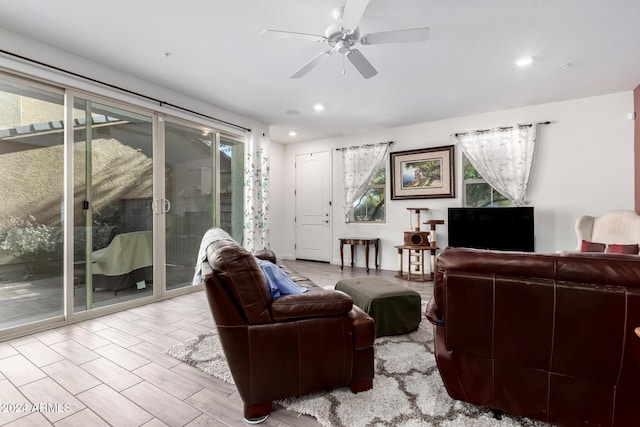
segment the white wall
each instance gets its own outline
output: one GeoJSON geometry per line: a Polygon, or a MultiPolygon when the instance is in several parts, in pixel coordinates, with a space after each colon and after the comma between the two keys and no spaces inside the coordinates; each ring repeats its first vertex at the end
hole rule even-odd
{"type": "MultiPolygon", "coordinates": [[[[462,206],[462,157],[459,149],[455,147],[455,199],[390,200],[388,161],[387,166],[387,224],[345,224],[343,209],[342,160],[336,148],[350,145],[392,140],[390,152],[449,145],[455,145],[454,133],[520,123],[551,121],[550,125],[540,126],[527,199],[535,209],[536,252],[553,252],[560,249],[574,249],[577,244],[574,229],[575,218],[582,214],[598,215],[610,209],[634,209],[633,156],[633,122],[626,117],[633,109],[632,91],[607,95],[494,112],[450,119],[284,146],[282,180],[284,215],[276,217],[272,214],[271,223],[272,234],[282,235],[284,246],[277,245],[280,258],[293,258],[295,254],[294,197],[294,159],[297,154],[325,151],[331,151],[333,160],[333,173],[332,252],[332,263],[340,264],[338,241],[339,237],[354,236],[380,236],[382,246],[381,259],[382,269],[397,270],[397,253],[394,245],[402,244],[404,231],[411,231],[411,213],[406,208],[425,207],[430,209],[421,219],[447,219],[447,207],[462,206]]],[[[438,228],[438,245],[443,248],[447,242],[447,224],[438,228]]],[[[356,264],[364,267],[363,247],[357,247],[356,264]]]]}

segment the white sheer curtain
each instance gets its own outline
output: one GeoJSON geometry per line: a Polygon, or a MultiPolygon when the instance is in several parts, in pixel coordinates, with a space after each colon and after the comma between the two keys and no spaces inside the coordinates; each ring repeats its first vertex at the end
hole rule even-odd
{"type": "Polygon", "coordinates": [[[355,201],[363,195],[374,176],[380,163],[385,156],[388,149],[388,143],[379,143],[343,148],[342,153],[344,173],[344,198],[345,222],[350,222],[350,211],[355,201]]]}
{"type": "Polygon", "coordinates": [[[253,252],[261,249],[270,248],[270,241],[268,221],[269,209],[269,170],[268,151],[270,139],[266,134],[256,134],[246,131],[245,137],[244,190],[244,221],[243,246],[253,252]]]}
{"type": "Polygon", "coordinates": [[[534,154],[537,127],[536,123],[531,125],[515,125],[511,127],[497,128],[486,131],[479,131],[455,135],[459,145],[464,154],[472,165],[489,184],[499,192],[512,201],[514,206],[522,206],[526,204],[525,198],[534,154]]]}

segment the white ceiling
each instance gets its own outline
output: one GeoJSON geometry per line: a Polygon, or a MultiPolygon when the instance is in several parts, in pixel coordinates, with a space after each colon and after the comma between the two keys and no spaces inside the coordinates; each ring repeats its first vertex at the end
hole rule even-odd
{"type": "Polygon", "coordinates": [[[290,75],[327,46],[315,42],[260,38],[263,28],[320,34],[333,22],[332,9],[345,5],[343,0],[55,0],[0,0],[0,27],[50,44],[218,106],[270,124],[272,139],[284,144],[510,108],[631,90],[640,84],[640,0],[371,0],[360,23],[361,34],[426,26],[430,28],[429,40],[415,43],[357,46],[379,73],[365,81],[347,60],[343,67],[342,55],[334,54],[301,79],[289,79],[290,75]],[[525,70],[515,67],[514,60],[524,55],[534,56],[535,62],[525,70]],[[319,102],[327,108],[318,114],[311,106],[319,102]],[[287,110],[300,111],[298,115],[285,114],[287,110]],[[297,132],[296,138],[288,135],[290,129],[297,132]]]}

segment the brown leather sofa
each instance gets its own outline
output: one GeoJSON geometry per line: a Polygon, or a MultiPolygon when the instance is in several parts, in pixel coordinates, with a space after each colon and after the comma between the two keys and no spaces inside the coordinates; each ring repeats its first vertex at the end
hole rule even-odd
{"type": "Polygon", "coordinates": [[[251,422],[261,422],[272,410],[272,401],[322,390],[348,386],[354,394],[371,388],[374,372],[374,320],[352,303],[351,297],[339,291],[322,289],[310,281],[296,276],[295,272],[287,271],[298,284],[309,288],[309,292],[282,296],[272,301],[264,276],[253,255],[231,240],[221,240],[208,245],[207,259],[201,267],[208,300],[217,328],[223,350],[240,396],[244,403],[244,417],[251,422]]]}
{"type": "Polygon", "coordinates": [[[634,426],[640,423],[640,340],[633,330],[640,325],[640,263],[635,255],[581,254],[561,254],[549,255],[448,248],[438,256],[433,300],[428,303],[427,316],[435,326],[435,350],[437,365],[448,394],[455,399],[563,426],[634,426]]]}

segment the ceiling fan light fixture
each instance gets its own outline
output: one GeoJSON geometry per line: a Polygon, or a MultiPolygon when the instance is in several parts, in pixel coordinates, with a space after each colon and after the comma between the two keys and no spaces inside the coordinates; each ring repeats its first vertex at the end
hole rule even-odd
{"type": "Polygon", "coordinates": [[[329,45],[333,45],[342,37],[344,33],[342,28],[339,23],[335,23],[328,26],[325,31],[324,35],[329,45]]]}
{"type": "Polygon", "coordinates": [[[325,42],[329,48],[317,54],[289,77],[296,79],[301,78],[318,65],[323,59],[336,52],[343,54],[343,65],[347,58],[365,79],[371,78],[378,73],[359,50],[354,47],[358,44],[367,45],[425,41],[429,33],[429,27],[413,28],[373,33],[361,36],[359,26],[361,20],[371,0],[345,0],[345,6],[333,10],[332,14],[336,21],[327,27],[323,36],[303,33],[275,30],[266,30],[262,31],[262,37],[274,37],[288,39],[300,39],[325,42]]]}
{"type": "Polygon", "coordinates": [[[344,40],[339,40],[336,44],[335,49],[336,47],[337,52],[345,54],[344,53],[350,52],[349,51],[349,44],[344,40]]]}

